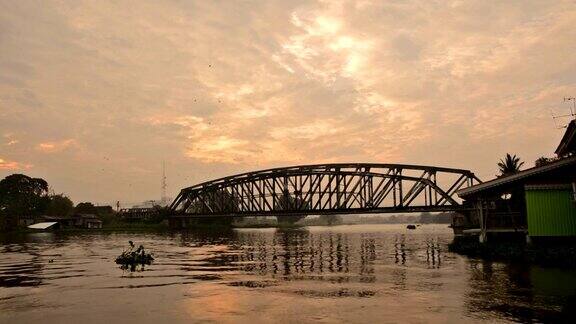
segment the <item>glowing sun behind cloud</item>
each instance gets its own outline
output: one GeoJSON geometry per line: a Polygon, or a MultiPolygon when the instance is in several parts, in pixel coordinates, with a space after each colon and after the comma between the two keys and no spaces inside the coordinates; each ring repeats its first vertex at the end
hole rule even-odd
{"type": "Polygon", "coordinates": [[[0,177],[19,170],[47,179],[59,191],[69,193],[74,200],[137,202],[158,197],[161,160],[167,161],[169,193],[197,182],[242,171],[274,166],[323,162],[380,162],[442,165],[473,169],[480,177],[492,177],[497,160],[508,151],[519,155],[528,162],[551,153],[562,132],[555,129],[548,113],[551,107],[562,113],[561,98],[576,95],[574,5],[571,1],[538,2],[520,1],[395,2],[385,1],[299,1],[257,2],[164,1],[137,3],[110,1],[12,1],[0,14],[0,131],[0,177]]]}

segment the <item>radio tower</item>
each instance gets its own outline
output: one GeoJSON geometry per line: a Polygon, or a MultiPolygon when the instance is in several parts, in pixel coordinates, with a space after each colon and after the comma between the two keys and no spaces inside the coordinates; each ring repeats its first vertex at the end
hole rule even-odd
{"type": "Polygon", "coordinates": [[[167,185],[166,182],[166,178],[165,161],[163,161],[162,164],[162,172],[161,191],[161,203],[162,205],[166,205],[168,200],[166,194],[167,185]]]}

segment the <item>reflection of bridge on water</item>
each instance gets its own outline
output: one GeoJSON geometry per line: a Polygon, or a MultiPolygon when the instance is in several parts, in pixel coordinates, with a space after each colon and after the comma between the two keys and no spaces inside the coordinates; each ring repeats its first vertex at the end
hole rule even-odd
{"type": "MultiPolygon", "coordinates": [[[[426,238],[404,234],[395,234],[384,240],[379,235],[364,233],[311,232],[307,230],[290,230],[286,231],[278,231],[272,236],[246,232],[235,232],[231,234],[231,245],[222,240],[221,244],[231,247],[224,251],[216,251],[214,256],[202,259],[203,264],[212,270],[220,268],[226,271],[237,270],[258,275],[262,278],[280,279],[289,281],[310,279],[320,281],[370,283],[376,282],[385,272],[380,271],[377,267],[393,267],[391,282],[395,285],[404,285],[407,279],[405,272],[410,267],[437,269],[442,266],[441,245],[436,237],[432,235],[426,238]]],[[[255,286],[268,284],[266,280],[260,279],[240,284],[255,286]]]]}
{"type": "Polygon", "coordinates": [[[173,213],[173,220],[195,217],[220,216],[277,216],[367,213],[388,213],[433,211],[455,211],[465,209],[456,196],[456,191],[480,182],[474,174],[467,170],[428,166],[359,163],[355,164],[330,164],[299,166],[271,169],[240,174],[206,182],[183,189],[170,206],[173,213]]]}

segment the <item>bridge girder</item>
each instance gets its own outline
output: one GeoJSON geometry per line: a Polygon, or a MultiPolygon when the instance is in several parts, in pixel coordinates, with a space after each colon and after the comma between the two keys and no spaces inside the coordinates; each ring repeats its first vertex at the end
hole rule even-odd
{"type": "Polygon", "coordinates": [[[459,210],[463,208],[455,194],[457,190],[481,182],[473,173],[467,170],[427,166],[388,164],[332,164],[310,165],[271,169],[240,174],[202,183],[183,189],[170,206],[174,216],[198,217],[213,216],[268,216],[320,214],[380,213],[459,210]]]}

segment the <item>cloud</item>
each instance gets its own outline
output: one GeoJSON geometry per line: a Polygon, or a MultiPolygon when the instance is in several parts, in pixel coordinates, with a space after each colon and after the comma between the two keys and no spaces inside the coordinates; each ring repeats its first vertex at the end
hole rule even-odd
{"type": "Polygon", "coordinates": [[[238,172],[280,165],[346,161],[430,164],[469,168],[481,176],[492,177],[495,163],[506,152],[516,153],[528,161],[553,150],[561,135],[550,118],[550,108],[562,113],[562,98],[576,94],[574,7],[571,1],[457,1],[442,3],[426,1],[259,1],[249,2],[166,1],[132,3],[112,1],[37,2],[22,0],[8,6],[0,15],[0,129],[13,135],[3,138],[0,154],[16,161],[30,161],[30,171],[42,175],[77,199],[103,201],[136,201],[157,197],[161,160],[169,161],[169,180],[172,192],[191,183],[238,172]]]}
{"type": "Polygon", "coordinates": [[[0,159],[0,170],[11,171],[22,170],[26,170],[31,168],[33,166],[30,164],[26,164],[14,161],[8,161],[1,158],[0,159]]]}
{"type": "Polygon", "coordinates": [[[73,139],[67,139],[65,140],[59,141],[45,142],[39,143],[37,147],[38,150],[44,153],[53,153],[60,152],[72,146],[76,146],[76,141],[73,139]]]}
{"type": "Polygon", "coordinates": [[[9,146],[15,145],[19,143],[19,140],[15,138],[13,133],[8,132],[8,133],[3,134],[5,141],[4,145],[9,146]]]}

